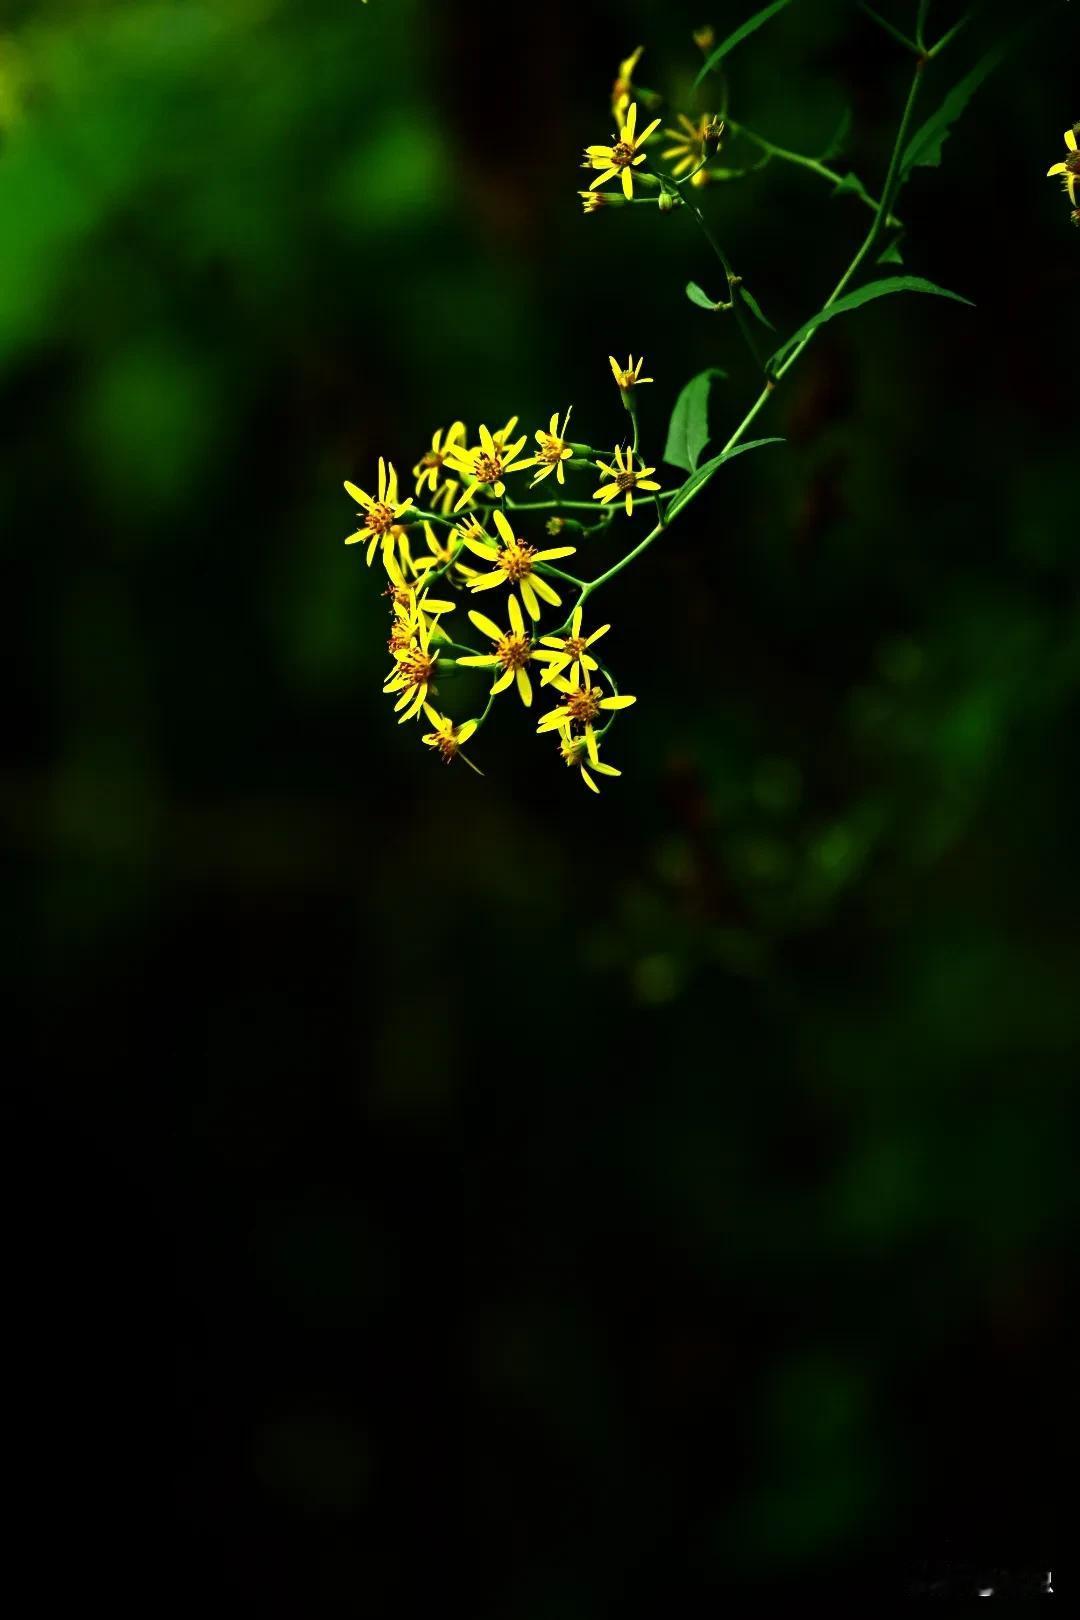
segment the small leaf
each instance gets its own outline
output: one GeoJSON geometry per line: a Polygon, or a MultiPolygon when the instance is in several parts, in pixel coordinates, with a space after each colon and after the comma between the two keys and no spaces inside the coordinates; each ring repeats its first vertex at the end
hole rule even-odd
{"type": "Polygon", "coordinates": [[[776,331],[775,327],[764,314],[758,302],[744,285],[740,285],[739,289],[742,299],[758,321],[771,331],[776,331]]]}
{"type": "Polygon", "coordinates": [[[908,275],[889,278],[868,284],[845,296],[815,314],[787,340],[769,360],[768,369],[773,372],[794,348],[821,325],[872,300],[895,293],[914,292],[933,294],[974,307],[970,301],[923,278],[908,275]]]}
{"type": "Polygon", "coordinates": [[[842,154],[846,148],[853,121],[852,113],[850,107],[845,107],[837,128],[826,147],[819,156],[819,161],[826,163],[842,154]]]}
{"type": "Polygon", "coordinates": [[[700,85],[709,72],[719,64],[731,50],[785,7],[790,0],[775,0],[772,4],[765,7],[738,28],[710,53],[694,82],[694,88],[700,85]]]}
{"type": "Polygon", "coordinates": [[[891,264],[902,265],[904,261],[900,250],[900,242],[897,238],[878,256],[877,263],[884,265],[891,264]]]}
{"type": "Polygon", "coordinates": [[[709,481],[722,465],[741,454],[763,446],[784,441],[776,436],[740,444],[712,459],[696,470],[674,494],[667,508],[665,522],[670,522],[709,481]]]}
{"type": "Polygon", "coordinates": [[[689,282],[686,287],[686,295],[691,302],[697,306],[714,313],[718,307],[716,302],[710,298],[696,282],[689,282]]]}
{"type": "Polygon", "coordinates": [[[914,166],[940,166],[944,141],[948,138],[952,125],[963,112],[981,84],[999,63],[1005,52],[1005,46],[999,45],[986,54],[966,76],[948,93],[939,109],[921,127],[910,140],[901,161],[901,174],[906,176],[914,166]]]}
{"type": "Polygon", "coordinates": [[[836,185],[833,189],[833,195],[853,194],[868,202],[873,203],[862,182],[854,173],[849,171],[836,185]]]}
{"type": "Polygon", "coordinates": [[[709,396],[713,378],[726,378],[726,373],[713,367],[697,375],[681,391],[671,416],[663,459],[667,463],[688,472],[692,471],[709,438],[708,415],[709,396]]]}

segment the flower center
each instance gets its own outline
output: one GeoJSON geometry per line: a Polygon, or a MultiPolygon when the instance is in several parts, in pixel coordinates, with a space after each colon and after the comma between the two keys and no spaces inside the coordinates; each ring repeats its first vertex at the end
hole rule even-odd
{"type": "Polygon", "coordinates": [[[586,747],[584,740],[573,738],[564,738],[560,743],[560,753],[567,766],[571,768],[581,763],[586,747]]]}
{"type": "Polygon", "coordinates": [[[430,450],[425,452],[421,460],[421,465],[425,468],[439,468],[444,464],[445,456],[443,453],[430,450]]]}
{"type": "Polygon", "coordinates": [[[485,484],[495,484],[501,479],[503,471],[502,462],[498,455],[490,456],[480,453],[476,458],[474,476],[477,482],[485,484]]]}
{"type": "Polygon", "coordinates": [[[394,514],[391,508],[384,503],[375,503],[367,514],[367,526],[374,534],[379,535],[385,534],[394,524],[394,514]]]}
{"type": "Polygon", "coordinates": [[[399,672],[411,686],[419,686],[430,683],[435,671],[437,655],[426,653],[418,646],[411,648],[406,658],[399,662],[399,672]]]}
{"type": "Polygon", "coordinates": [[[637,473],[630,471],[625,471],[617,474],[616,481],[617,486],[620,492],[623,492],[634,487],[637,481],[637,473]]]}
{"type": "Polygon", "coordinates": [[[611,162],[617,166],[626,166],[631,163],[636,154],[636,149],[633,143],[619,141],[612,146],[611,162]]]}
{"type": "Polygon", "coordinates": [[[566,707],[572,720],[580,725],[590,724],[600,712],[601,691],[597,688],[581,688],[566,694],[566,707]]]}
{"type": "Polygon", "coordinates": [[[1080,174],[1080,151],[1075,152],[1070,152],[1065,159],[1065,166],[1067,171],[1071,174],[1080,174]]]}
{"type": "Polygon", "coordinates": [[[553,464],[557,463],[563,457],[564,443],[559,439],[548,435],[538,453],[538,458],[546,463],[553,464]]]}
{"type": "Polygon", "coordinates": [[[510,581],[515,582],[531,573],[536,549],[516,538],[513,544],[505,546],[499,556],[498,563],[510,581]]]}
{"type": "Polygon", "coordinates": [[[531,655],[532,646],[530,637],[525,634],[507,634],[502,636],[496,645],[495,654],[505,670],[517,670],[527,663],[531,655]]]}
{"type": "Polygon", "coordinates": [[[451,763],[459,748],[459,743],[455,737],[447,733],[440,733],[435,747],[445,764],[451,763]]]}
{"type": "Polygon", "coordinates": [[[582,637],[566,637],[563,644],[566,654],[574,661],[579,660],[585,652],[587,645],[586,639],[582,637]]]}

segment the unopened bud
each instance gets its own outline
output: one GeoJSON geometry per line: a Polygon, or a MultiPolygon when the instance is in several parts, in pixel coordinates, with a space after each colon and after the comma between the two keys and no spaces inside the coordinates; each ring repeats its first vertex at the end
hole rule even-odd
{"type": "Polygon", "coordinates": [[[665,189],[661,191],[658,200],[658,205],[661,212],[671,212],[674,208],[676,199],[673,194],[665,189]]]}

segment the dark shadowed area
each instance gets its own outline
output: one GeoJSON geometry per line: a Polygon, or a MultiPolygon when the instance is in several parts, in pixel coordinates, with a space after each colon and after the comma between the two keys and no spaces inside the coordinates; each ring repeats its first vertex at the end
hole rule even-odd
{"type": "MultiPolygon", "coordinates": [[[[1048,1569],[1061,1554],[1059,1429],[1076,1213],[1080,654],[1077,398],[1080,234],[1048,169],[1080,107],[1078,7],[1045,6],[902,197],[904,267],[974,302],[896,296],[829,324],[777,390],[759,430],[788,442],[735,460],[647,554],[599,595],[613,665],[638,704],[613,727],[605,753],[624,773],[594,798],[510,697],[476,740],[484,777],[438,763],[385,698],[387,606],[358,546],[343,478],[370,488],[379,454],[406,475],[439,425],[520,420],[529,433],[572,402],[577,432],[602,445],[625,431],[606,356],[645,353],[640,425],[654,463],[682,383],[712,364],[715,440],[741,419],[758,386],[733,324],[686,301],[686,281],[716,286],[716,267],[686,210],[580,210],[581,147],[610,136],[609,88],[620,58],[645,45],[637,75],[674,113],[712,110],[693,27],[736,28],[753,0],[557,1],[491,15],[448,0],[7,0],[0,13],[0,513],[13,578],[8,756],[0,782],[16,1122],[8,1137],[15,1340],[45,1393],[12,1385],[27,1437],[19,1494],[49,1546],[38,1580],[79,1569],[120,1582],[146,1558],[158,1583],[296,1613],[409,1614],[421,1580],[492,1620],[594,1620],[734,1597],[924,1595],[939,1569],[1048,1569]]],[[[879,192],[911,71],[903,50],[846,0],[796,1],[730,56],[731,113],[782,146],[821,153],[849,107],[853,130],[838,164],[879,192]]],[[[869,224],[867,209],[810,173],[775,162],[697,194],[716,232],[783,337],[820,306],[869,224]]],[[[1019,16],[989,4],[925,75],[926,115],[1019,16]]],[[[577,553],[586,576],[608,568],[646,517],[577,553]]],[[[916,0],[880,0],[887,18],[911,29],[916,0]]],[[[963,9],[934,0],[932,37],[963,9]]]]}

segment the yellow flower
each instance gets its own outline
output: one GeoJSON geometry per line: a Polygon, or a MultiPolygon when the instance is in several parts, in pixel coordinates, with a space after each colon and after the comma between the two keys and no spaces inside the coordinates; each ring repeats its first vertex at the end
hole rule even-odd
{"type": "Polygon", "coordinates": [[[560,485],[565,484],[565,470],[562,462],[572,457],[573,452],[565,438],[572,407],[568,407],[560,430],[558,423],[558,412],[552,414],[547,432],[538,429],[534,436],[540,448],[534,460],[540,468],[532,481],[531,488],[555,471],[560,485]]]}
{"type": "Polygon", "coordinates": [[[519,419],[516,414],[510,418],[503,428],[492,433],[492,439],[496,453],[502,455],[506,451],[519,419]]]}
{"type": "Polygon", "coordinates": [[[441,429],[437,429],[433,435],[430,449],[423,454],[412,470],[416,481],[416,493],[418,497],[427,485],[433,497],[439,486],[441,473],[450,451],[457,443],[464,445],[466,431],[463,422],[455,421],[447,431],[444,439],[441,429]]]}
{"type": "Polygon", "coordinates": [[[495,681],[491,689],[493,695],[501,692],[515,682],[522,702],[528,707],[532,701],[532,685],[525,666],[537,656],[530,637],[526,631],[523,617],[517,600],[512,594],[508,600],[510,631],[503,631],[490,619],[475,611],[469,611],[469,618],[476,627],[495,644],[492,655],[472,655],[456,658],[459,665],[481,668],[501,668],[503,672],[495,681]]]}
{"type": "Polygon", "coordinates": [[[715,42],[715,31],[712,25],[708,24],[694,30],[692,36],[694,41],[703,52],[711,50],[715,42]]]}
{"type": "Polygon", "coordinates": [[[475,528],[482,537],[485,531],[478,522],[450,530],[445,541],[440,539],[433,527],[427,520],[421,524],[429,551],[413,560],[413,571],[419,581],[434,570],[446,568],[447,572],[460,579],[467,579],[474,576],[476,571],[461,564],[460,553],[465,532],[475,528]]]}
{"type": "Polygon", "coordinates": [[[404,647],[394,649],[395,664],[383,688],[384,693],[400,693],[393,710],[400,713],[399,724],[417,717],[423,707],[434,679],[439,655],[430,651],[430,632],[424,620],[419,618],[416,629],[404,647]]]}
{"type": "Polygon", "coordinates": [[[613,481],[601,485],[591,496],[605,504],[620,496],[625,496],[625,509],[628,516],[632,513],[635,491],[657,492],[662,487],[650,477],[656,468],[642,466],[635,470],[633,466],[633,449],[628,449],[624,452],[617,446],[614,451],[616,462],[615,468],[598,460],[597,465],[613,481]]]}
{"type": "Polygon", "coordinates": [[[653,378],[640,376],[640,372],[644,362],[643,356],[639,358],[635,366],[632,355],[628,356],[628,363],[625,369],[620,367],[614,356],[609,356],[609,362],[615,381],[620,390],[626,392],[638,386],[654,382],[653,378]]]}
{"type": "Polygon", "coordinates": [[[679,114],[676,119],[682,129],[665,128],[663,133],[675,143],[660,154],[664,161],[676,159],[671,173],[677,178],[703,163],[707,150],[710,157],[719,147],[719,137],[724,125],[705,113],[696,124],[684,114],[679,114]]]}
{"type": "Polygon", "coordinates": [[[469,537],[465,541],[466,546],[477,555],[496,565],[494,572],[478,574],[471,582],[473,592],[491,589],[503,584],[517,584],[529,615],[535,622],[540,616],[539,598],[558,608],[562,601],[553,589],[535,570],[536,564],[568,556],[575,552],[575,547],[567,546],[538,550],[516,536],[508,520],[500,509],[492,514],[502,545],[498,547],[488,539],[482,541],[469,537]]]}
{"type": "Polygon", "coordinates": [[[1078,149],[1077,128],[1072,128],[1065,131],[1063,139],[1068,150],[1065,160],[1052,165],[1047,172],[1048,177],[1062,175],[1072,205],[1076,207],[1076,190],[1080,175],[1080,149],[1078,149]]]}
{"type": "Polygon", "coordinates": [[[541,686],[551,683],[569,667],[580,665],[584,671],[591,672],[598,669],[597,661],[588,654],[587,649],[611,629],[609,624],[603,625],[587,637],[581,637],[582,609],[579,605],[573,612],[569,636],[548,635],[541,638],[542,647],[556,650],[546,655],[550,661],[541,679],[541,686]]]}
{"type": "MultiPolygon", "coordinates": [[[[591,190],[585,190],[577,192],[583,203],[583,211],[586,215],[600,210],[610,205],[611,199],[602,193],[591,190]]],[[[584,167],[592,167],[592,163],[586,163],[584,167]]]]}
{"type": "Polygon", "coordinates": [[[438,625],[439,616],[454,610],[455,603],[430,598],[427,594],[419,595],[416,588],[407,582],[395,559],[391,557],[385,560],[391,584],[387,592],[392,601],[393,619],[388,646],[392,653],[408,647],[412,637],[424,629],[429,637],[447,639],[438,625]]]}
{"type": "Polygon", "coordinates": [[[346,545],[369,541],[366,562],[370,566],[381,538],[384,558],[392,555],[402,536],[402,531],[396,520],[413,504],[411,498],[398,502],[397,476],[393,464],[387,464],[379,457],[378,494],[377,500],[349,481],[345,481],[345,490],[363,510],[364,525],[345,540],[346,545]]]}
{"type": "Polygon", "coordinates": [[[644,47],[639,46],[627,58],[620,62],[618,72],[612,86],[611,97],[612,115],[619,121],[623,118],[633,90],[633,74],[643,54],[644,47]]]}
{"type": "Polygon", "coordinates": [[[568,727],[560,727],[560,754],[565,764],[570,768],[577,767],[586,786],[596,794],[600,791],[590,771],[609,777],[620,777],[622,772],[600,761],[597,740],[593,732],[583,737],[574,736],[568,727]]]}
{"type": "MultiPolygon", "coordinates": [[[[462,747],[476,732],[478,721],[471,719],[456,727],[448,718],[441,715],[430,705],[424,704],[424,712],[434,728],[433,732],[423,735],[422,742],[439,753],[444,763],[449,764],[457,757],[462,747]]],[[[478,774],[484,774],[462,751],[461,758],[478,774]]]]}
{"type": "Polygon", "coordinates": [[[564,728],[580,728],[588,739],[595,722],[604,712],[617,711],[630,707],[636,702],[636,697],[627,695],[604,697],[602,687],[590,685],[588,674],[575,664],[568,679],[557,675],[551,684],[564,695],[565,702],[542,716],[537,725],[538,734],[564,728]]]}
{"type": "Polygon", "coordinates": [[[593,167],[601,171],[590,184],[590,189],[595,189],[611,179],[620,177],[624,195],[628,200],[633,198],[633,169],[645,161],[643,146],[660,123],[659,119],[653,120],[640,134],[636,135],[637,103],[632,103],[618,137],[610,146],[596,145],[585,148],[585,155],[593,167]]]}
{"type": "MultiPolygon", "coordinates": [[[[504,475],[510,471],[520,471],[533,462],[514,464],[526,442],[525,434],[513,443],[505,443],[505,428],[498,443],[485,425],[479,427],[480,447],[468,449],[456,446],[449,452],[448,459],[453,469],[463,477],[466,488],[455,504],[454,511],[460,510],[481,486],[496,497],[502,496],[505,491],[504,475]]],[[[517,419],[513,418],[508,426],[511,430],[517,419]]]]}

